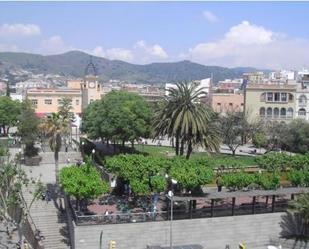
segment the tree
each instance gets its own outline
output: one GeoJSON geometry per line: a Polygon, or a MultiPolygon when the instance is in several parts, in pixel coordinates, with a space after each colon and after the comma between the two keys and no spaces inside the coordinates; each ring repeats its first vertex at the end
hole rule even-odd
{"type": "Polygon", "coordinates": [[[219,120],[219,124],[221,135],[223,139],[223,143],[227,145],[232,152],[233,156],[235,156],[236,151],[238,147],[242,144],[243,126],[243,114],[240,112],[227,112],[225,115],[221,116],[219,120]]]}
{"type": "Polygon", "coordinates": [[[166,136],[169,138],[174,138],[176,144],[175,149],[176,155],[183,155],[185,146],[187,147],[186,156],[188,160],[193,150],[193,146],[201,146],[209,150],[219,150],[219,138],[215,128],[212,124],[214,114],[210,108],[205,103],[205,92],[194,83],[180,83],[176,84],[176,88],[169,89],[169,94],[163,105],[163,108],[159,109],[155,114],[154,125],[153,124],[154,132],[154,137],[166,136]]]}
{"type": "Polygon", "coordinates": [[[19,101],[15,101],[10,98],[11,97],[6,96],[2,96],[1,98],[0,96],[0,131],[2,127],[3,133],[5,135],[9,132],[9,128],[17,124],[18,118],[21,112],[21,104],[19,101]]]}
{"type": "Polygon", "coordinates": [[[170,176],[174,179],[177,180],[177,184],[183,189],[190,191],[199,190],[200,186],[205,185],[213,180],[213,168],[207,166],[207,165],[199,163],[198,161],[192,160],[186,160],[182,158],[177,157],[171,160],[172,166],[169,171],[170,176]]]}
{"type": "Polygon", "coordinates": [[[49,145],[51,149],[54,153],[55,166],[55,170],[56,184],[59,185],[59,153],[61,149],[62,143],[62,138],[66,138],[69,133],[71,128],[71,124],[73,116],[71,112],[72,108],[72,103],[71,105],[72,99],[64,98],[60,100],[60,105],[58,113],[52,113],[51,116],[46,117],[44,121],[41,126],[41,128],[44,132],[49,138],[49,145]]]}
{"type": "Polygon", "coordinates": [[[37,117],[31,104],[29,101],[26,101],[22,103],[21,108],[21,115],[19,116],[18,129],[18,133],[21,137],[22,141],[25,145],[25,149],[24,152],[25,156],[32,157],[37,155],[38,153],[38,149],[33,146],[35,142],[38,137],[39,129],[39,125],[40,121],[37,117]]]}
{"type": "Polygon", "coordinates": [[[64,190],[67,194],[72,195],[76,198],[77,210],[80,206],[79,204],[81,200],[93,199],[109,191],[109,187],[108,183],[102,180],[99,173],[96,169],[88,159],[85,165],[77,166],[74,165],[61,169],[60,174],[60,182],[64,190]]]}
{"type": "Polygon", "coordinates": [[[284,137],[283,135],[282,138],[282,144],[284,149],[294,152],[299,153],[307,153],[309,150],[309,124],[304,120],[294,120],[289,124],[288,124],[286,128],[287,130],[284,137]]]}
{"type": "Polygon", "coordinates": [[[112,91],[106,95],[103,99],[92,104],[86,109],[84,117],[83,126],[85,130],[91,137],[109,141],[112,140],[117,141],[121,141],[123,145],[129,140],[134,147],[134,141],[139,139],[141,137],[148,137],[150,132],[151,112],[149,105],[144,98],[136,94],[123,91],[112,91]]]}
{"type": "Polygon", "coordinates": [[[253,135],[253,137],[252,142],[255,147],[259,148],[266,147],[267,145],[267,138],[265,133],[261,132],[257,132],[257,133],[253,135]]]}
{"type": "Polygon", "coordinates": [[[59,182],[59,162],[58,164],[59,156],[59,152],[61,148],[62,144],[62,140],[61,135],[65,133],[66,133],[67,128],[67,124],[63,122],[62,118],[61,117],[58,113],[52,113],[52,115],[47,117],[42,124],[41,127],[45,133],[49,138],[49,145],[51,149],[54,153],[55,167],[55,173],[56,183],[58,186],[59,182]]]}
{"type": "Polygon", "coordinates": [[[132,191],[137,195],[147,195],[151,193],[151,192],[158,193],[162,192],[166,186],[166,180],[164,176],[167,172],[167,171],[171,166],[171,161],[167,159],[156,157],[140,155],[141,154],[133,154],[129,155],[125,154],[120,155],[108,158],[105,165],[108,170],[116,174],[131,186],[132,191]]]}
{"type": "Polygon", "coordinates": [[[288,132],[288,128],[287,124],[280,122],[282,123],[274,122],[267,122],[265,126],[266,130],[267,142],[267,151],[271,151],[275,149],[282,148],[284,144],[284,139],[288,132]]]}
{"type": "Polygon", "coordinates": [[[304,222],[305,225],[302,232],[304,233],[302,235],[308,236],[309,218],[309,193],[304,193],[297,197],[297,199],[289,203],[289,207],[288,211],[292,213],[300,216],[304,222]]]}
{"type": "Polygon", "coordinates": [[[17,228],[19,236],[20,246],[23,242],[23,231],[22,226],[30,212],[31,207],[35,200],[39,198],[43,190],[42,184],[39,180],[35,179],[28,178],[24,170],[22,170],[18,161],[20,161],[20,157],[14,162],[9,160],[5,162],[1,162],[0,173],[0,220],[4,221],[7,227],[7,231],[11,234],[10,228],[15,229],[13,228],[17,228]],[[32,194],[26,187],[31,184],[34,188],[34,192],[32,194]],[[27,202],[24,197],[26,193],[30,196],[32,195],[31,199],[27,202]]]}

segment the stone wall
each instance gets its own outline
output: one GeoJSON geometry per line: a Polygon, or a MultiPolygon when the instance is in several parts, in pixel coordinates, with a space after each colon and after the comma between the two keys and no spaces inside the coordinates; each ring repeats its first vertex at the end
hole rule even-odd
{"type": "MultiPolygon", "coordinates": [[[[277,240],[281,230],[280,226],[281,216],[283,213],[236,216],[185,220],[173,221],[173,237],[174,245],[196,244],[200,244],[206,249],[225,249],[226,245],[230,245],[230,248],[238,248],[238,243],[243,242],[251,249],[265,249],[271,240],[277,240]]],[[[170,221],[162,222],[133,223],[123,224],[106,225],[74,226],[75,249],[97,249],[99,245],[100,232],[103,231],[103,248],[107,248],[108,242],[112,240],[116,241],[116,249],[144,249],[149,245],[155,245],[168,246],[170,235],[170,221]]]]}

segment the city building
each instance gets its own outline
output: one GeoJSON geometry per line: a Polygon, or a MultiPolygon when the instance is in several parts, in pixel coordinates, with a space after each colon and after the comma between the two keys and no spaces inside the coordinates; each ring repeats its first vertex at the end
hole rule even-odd
{"type": "Polygon", "coordinates": [[[135,93],[145,98],[147,102],[153,103],[157,102],[163,99],[165,95],[164,89],[161,87],[147,85],[141,84],[132,84],[122,83],[118,83],[115,85],[111,84],[105,85],[107,84],[103,84],[103,94],[107,94],[109,92],[113,90],[121,90],[129,92],[135,93]]]}
{"type": "Polygon", "coordinates": [[[241,93],[213,93],[212,96],[212,107],[215,112],[220,113],[225,113],[234,111],[236,112],[240,112],[244,110],[244,95],[241,93]]]}
{"type": "Polygon", "coordinates": [[[243,79],[236,79],[230,80],[232,79],[227,79],[223,81],[219,81],[216,87],[213,87],[215,93],[234,93],[238,92],[241,88],[243,83],[243,79]]]}
{"type": "MultiPolygon", "coordinates": [[[[211,93],[212,85],[212,78],[205,78],[207,79],[197,80],[196,80],[192,82],[198,85],[197,89],[201,89],[205,92],[206,96],[206,97],[210,97],[211,93]]],[[[176,88],[176,84],[170,83],[166,83],[165,86],[165,95],[168,96],[169,94],[169,89],[174,89],[176,88]]]]}
{"type": "Polygon", "coordinates": [[[67,87],[63,88],[45,88],[27,89],[26,96],[32,103],[38,116],[44,116],[51,113],[59,111],[58,110],[61,98],[68,98],[72,99],[72,105],[74,113],[80,115],[84,109],[88,106],[89,103],[98,99],[101,99],[102,91],[101,85],[98,81],[98,77],[96,75],[96,69],[93,63],[91,61],[87,66],[85,71],[85,75],[84,79],[80,80],[71,80],[67,81],[67,87]]]}
{"type": "Polygon", "coordinates": [[[302,119],[307,120],[308,122],[309,118],[309,74],[307,75],[303,75],[298,85],[297,84],[296,101],[296,117],[302,119]]]}
{"type": "Polygon", "coordinates": [[[243,79],[245,83],[250,84],[260,84],[264,83],[268,81],[265,76],[263,72],[253,72],[251,73],[244,73],[243,75],[243,79]]]}
{"type": "Polygon", "coordinates": [[[268,121],[281,121],[286,122],[291,120],[296,117],[295,112],[296,108],[295,103],[296,96],[297,84],[294,83],[290,84],[275,84],[271,83],[265,84],[258,83],[260,84],[249,84],[246,86],[244,98],[245,107],[245,111],[248,113],[250,121],[256,121],[260,119],[268,121]]]}

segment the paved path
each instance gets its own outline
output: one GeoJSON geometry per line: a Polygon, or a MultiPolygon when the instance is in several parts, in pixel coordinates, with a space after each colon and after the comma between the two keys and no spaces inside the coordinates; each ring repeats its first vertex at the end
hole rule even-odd
{"type": "MultiPolygon", "coordinates": [[[[44,153],[41,153],[42,159],[40,166],[29,166],[21,165],[29,177],[32,177],[36,179],[40,178],[41,182],[45,184],[52,194],[52,200],[48,202],[41,200],[35,201],[31,208],[30,213],[35,225],[41,232],[41,233],[45,238],[43,242],[46,249],[65,249],[70,248],[69,238],[67,224],[66,215],[57,209],[57,204],[54,192],[55,176],[55,166],[52,152],[48,152],[44,153]]],[[[71,158],[71,162],[73,163],[75,159],[80,159],[80,153],[72,152],[67,153],[61,152],[59,155],[59,162],[60,160],[59,168],[65,167],[67,164],[67,158],[71,158]]],[[[34,190],[33,186],[28,186],[28,188],[25,192],[25,198],[29,203],[32,198],[32,194],[34,190]]],[[[14,159],[15,154],[19,153],[18,149],[13,148],[9,151],[14,159]]]]}
{"type": "MultiPolygon", "coordinates": [[[[66,220],[66,215],[57,209],[56,204],[54,200],[47,202],[42,200],[38,200],[34,202],[31,208],[30,213],[35,225],[41,232],[41,233],[45,238],[43,241],[44,247],[47,249],[63,249],[70,248],[70,243],[68,234],[68,230],[66,220]]],[[[25,199],[29,202],[32,198],[32,196],[28,191],[25,195],[25,199]]],[[[52,184],[47,186],[52,190],[52,184]]],[[[33,187],[29,186],[28,189],[33,189],[33,187]]]]}

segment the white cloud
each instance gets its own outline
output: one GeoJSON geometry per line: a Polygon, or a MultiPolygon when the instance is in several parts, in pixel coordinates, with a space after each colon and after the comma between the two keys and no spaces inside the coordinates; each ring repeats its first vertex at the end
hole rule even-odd
{"type": "Polygon", "coordinates": [[[63,53],[72,50],[74,50],[74,47],[67,45],[63,40],[61,36],[57,35],[50,37],[47,39],[41,41],[40,48],[40,52],[44,54],[54,54],[63,53]]]}
{"type": "Polygon", "coordinates": [[[132,51],[128,49],[119,48],[115,48],[105,49],[101,46],[96,46],[90,53],[96,56],[103,57],[114,60],[118,60],[131,61],[134,59],[134,55],[132,51]]]}
{"type": "Polygon", "coordinates": [[[203,10],[203,15],[207,20],[209,22],[214,23],[219,21],[219,18],[213,13],[211,11],[205,10],[204,12],[203,10]]]}
{"type": "Polygon", "coordinates": [[[27,24],[17,23],[15,24],[4,24],[0,25],[0,36],[34,36],[42,34],[39,26],[34,24],[27,24]]]}
{"type": "Polygon", "coordinates": [[[108,58],[113,59],[128,61],[132,61],[134,57],[133,52],[131,50],[120,48],[111,48],[106,50],[106,54],[108,58]]]}
{"type": "Polygon", "coordinates": [[[1,44],[0,42],[0,52],[19,52],[20,50],[18,46],[13,44],[11,45],[5,44],[1,44]]]}
{"type": "Polygon", "coordinates": [[[232,67],[239,66],[252,66],[260,68],[271,68],[275,69],[280,68],[299,68],[305,66],[309,66],[309,52],[304,48],[309,46],[309,40],[290,38],[257,25],[251,24],[247,21],[243,21],[243,22],[230,28],[228,32],[220,39],[216,41],[201,43],[188,50],[188,53],[179,55],[183,58],[191,59],[202,64],[226,66],[232,67]]]}
{"type": "Polygon", "coordinates": [[[147,57],[150,56],[153,58],[164,59],[168,58],[168,54],[165,51],[161,46],[157,44],[151,45],[145,44],[147,43],[143,40],[141,40],[136,43],[135,47],[137,50],[141,50],[141,52],[145,54],[147,57]]]}
{"type": "Polygon", "coordinates": [[[139,40],[131,49],[119,48],[103,48],[102,46],[98,46],[91,50],[85,50],[88,52],[96,56],[103,57],[110,59],[122,60],[124,61],[138,63],[147,63],[151,62],[164,60],[168,58],[167,54],[161,46],[157,44],[152,45],[148,45],[144,40],[139,40]]]}

